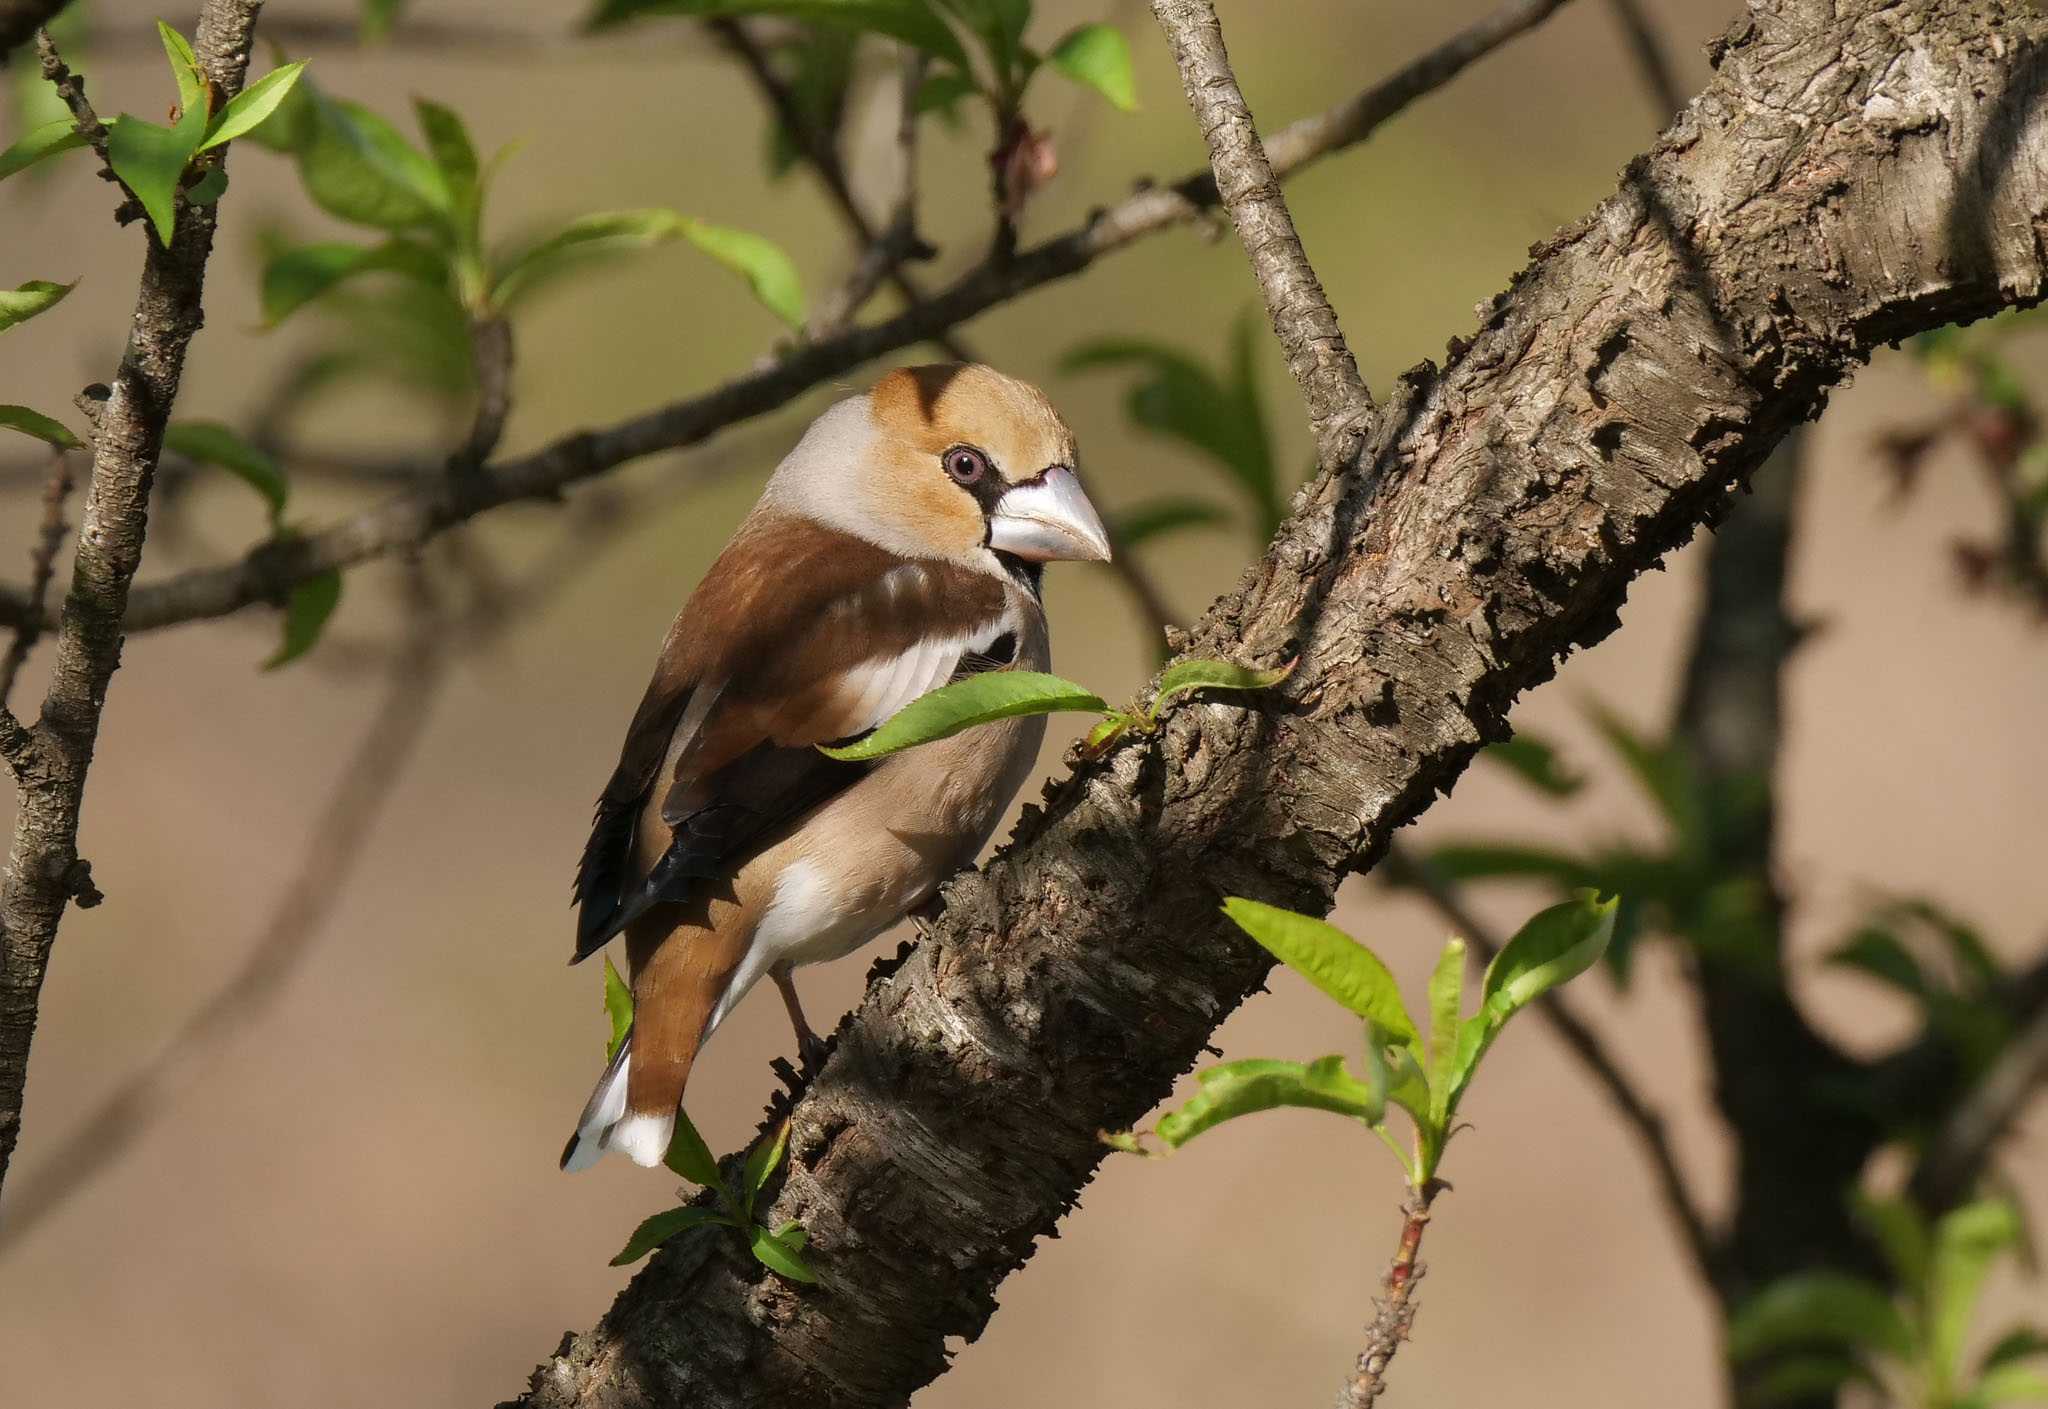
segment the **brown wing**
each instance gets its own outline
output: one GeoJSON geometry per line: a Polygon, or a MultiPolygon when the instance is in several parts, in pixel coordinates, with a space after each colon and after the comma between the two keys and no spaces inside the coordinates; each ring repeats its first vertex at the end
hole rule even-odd
{"type": "Polygon", "coordinates": [[[933,562],[909,562],[873,545],[803,519],[761,516],[749,521],[713,567],[669,632],[657,670],[628,733],[620,762],[602,796],[577,879],[577,960],[589,955],[656,903],[687,900],[702,882],[728,872],[778,830],[858,780],[872,766],[831,761],[813,746],[864,734],[911,700],[951,679],[963,658],[1000,626],[1008,606],[1004,585],[987,574],[933,562]],[[655,787],[664,787],[660,820],[672,833],[659,859],[644,872],[635,863],[635,831],[655,787]]]}

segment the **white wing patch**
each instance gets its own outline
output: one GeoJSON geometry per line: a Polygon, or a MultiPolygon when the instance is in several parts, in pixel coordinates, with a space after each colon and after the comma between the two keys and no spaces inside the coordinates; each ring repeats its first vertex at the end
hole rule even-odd
{"type": "MultiPolygon", "coordinates": [[[[963,655],[987,651],[1001,635],[1018,629],[1008,609],[969,635],[927,639],[897,655],[867,660],[844,671],[826,704],[816,714],[817,719],[838,721],[827,726],[839,737],[852,738],[872,730],[920,697],[950,682],[963,655]]],[[[893,569],[889,578],[917,568],[893,569]]]]}

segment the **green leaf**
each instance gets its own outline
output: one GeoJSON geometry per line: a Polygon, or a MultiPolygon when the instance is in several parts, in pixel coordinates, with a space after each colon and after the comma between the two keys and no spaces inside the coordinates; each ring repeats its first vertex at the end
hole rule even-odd
{"type": "Polygon", "coordinates": [[[159,19],[156,26],[177,84],[181,113],[187,113],[196,108],[204,112],[209,108],[208,85],[191,45],[180,33],[159,19]]]}
{"type": "Polygon", "coordinates": [[[1948,1382],[1953,1382],[1975,1314],[1984,1279],[1997,1256],[2018,1246],[2023,1228],[2014,1205],[2003,1199],[1987,1199],[1952,1210],[1934,1223],[1926,1313],[1929,1332],[1928,1355],[1948,1382]]]}
{"type": "Polygon", "coordinates": [[[174,229],[177,191],[183,176],[204,135],[209,116],[203,103],[188,108],[173,127],[164,128],[123,113],[108,125],[108,164],[141,203],[161,244],[169,246],[174,229]]]}
{"type": "Polygon", "coordinates": [[[480,163],[473,143],[461,117],[450,108],[428,99],[415,97],[414,107],[429,155],[438,169],[456,205],[463,206],[474,196],[479,182],[480,163]]]}
{"type": "Polygon", "coordinates": [[[1373,1023],[1396,1042],[1415,1041],[1417,1034],[1391,974],[1373,952],[1330,924],[1308,916],[1241,897],[1226,898],[1223,912],[1273,955],[1351,1011],[1373,1023]]]}
{"type": "Polygon", "coordinates": [[[284,609],[283,638],[279,650],[263,664],[265,670],[277,669],[301,657],[316,644],[339,602],[342,590],[342,579],[339,571],[331,569],[306,580],[291,590],[284,609]]]}
{"type": "Polygon", "coordinates": [[[77,130],[74,121],[68,117],[36,127],[0,153],[0,181],[60,153],[86,146],[86,139],[77,130]]]}
{"type": "Polygon", "coordinates": [[[199,180],[185,190],[185,198],[188,204],[196,207],[212,205],[223,195],[228,185],[228,176],[225,168],[217,165],[207,170],[199,180]]]}
{"type": "Polygon", "coordinates": [[[1803,1344],[1826,1344],[1849,1348],[1867,1347],[1907,1360],[1913,1353],[1912,1332],[1884,1290],[1870,1281],[1834,1272],[1819,1271],[1794,1275],[1777,1281],[1738,1308],[1728,1324],[1728,1344],[1731,1357],[1741,1362],[1781,1348],[1803,1344]]]}
{"type": "Polygon", "coordinates": [[[446,261],[440,253],[415,241],[395,238],[373,248],[345,243],[320,243],[288,248],[271,259],[263,272],[261,298],[265,323],[274,326],[313,299],[344,282],[364,274],[379,272],[395,273],[435,287],[445,287],[448,275],[446,261]]]}
{"type": "Polygon", "coordinates": [[[289,492],[282,468],[266,453],[244,440],[231,428],[213,421],[182,421],[168,426],[164,438],[165,447],[191,460],[225,469],[257,491],[266,500],[273,525],[281,520],[289,492]]]}
{"type": "Polygon", "coordinates": [[[756,1259],[772,1271],[790,1280],[806,1284],[815,1284],[818,1279],[814,1272],[800,1255],[801,1243],[795,1241],[794,1235],[781,1236],[757,1225],[750,1228],[750,1247],[756,1259]]]}
{"type": "Polygon", "coordinates": [[[966,70],[971,65],[958,38],[926,0],[600,0],[588,23],[597,29],[641,16],[672,15],[712,18],[757,15],[774,15],[807,23],[829,24],[889,36],[966,70]]]}
{"type": "Polygon", "coordinates": [[[272,116],[290,93],[306,65],[302,61],[290,63],[274,69],[236,95],[224,108],[212,125],[199,150],[203,151],[223,145],[251,132],[272,116]]]}
{"type": "Polygon", "coordinates": [[[603,967],[603,1004],[608,1022],[609,1034],[606,1051],[607,1063],[616,1058],[619,1050],[632,1030],[634,1007],[632,991],[607,955],[603,967]]]}
{"type": "Polygon", "coordinates": [[[1161,1118],[1157,1133],[1169,1147],[1178,1148],[1217,1125],[1244,1115],[1285,1106],[1333,1111],[1371,1125],[1383,1118],[1385,1090],[1355,1078],[1345,1068],[1341,1055],[1329,1055],[1307,1064],[1269,1059],[1250,1059],[1223,1063],[1198,1073],[1199,1091],[1178,1110],[1161,1118]]]}
{"type": "Polygon", "coordinates": [[[1519,732],[1512,739],[1491,745],[1482,750],[1481,757],[1506,768],[1534,788],[1548,796],[1561,798],[1575,795],[1582,787],[1586,779],[1564,768],[1554,747],[1542,739],[1519,732]]]}
{"type": "Polygon", "coordinates": [[[64,298],[76,286],[77,280],[64,285],[45,280],[29,280],[12,291],[0,290],[0,331],[4,331],[46,311],[64,298]]]}
{"type": "Polygon", "coordinates": [[[2048,1354],[2048,1334],[2039,1328],[2031,1326],[2018,1326],[2004,1333],[1986,1352],[1980,1363],[1979,1373],[1985,1373],[2003,1366],[2048,1354]]]}
{"type": "Polygon", "coordinates": [[[1935,990],[1921,966],[1895,933],[1875,925],[1865,925],[1854,931],[1846,941],[1826,956],[1828,964],[1858,970],[1874,977],[1916,998],[1925,999],[1935,990]]]}
{"type": "Polygon", "coordinates": [[[1706,813],[1703,790],[1682,748],[1671,742],[1653,741],[1633,729],[1624,719],[1596,704],[1588,708],[1592,723],[1648,795],[1657,803],[1681,839],[1696,841],[1704,835],[1706,813]]]}
{"type": "Polygon", "coordinates": [[[744,1206],[750,1211],[766,1183],[783,1162],[790,1130],[790,1121],[785,1117],[771,1140],[757,1142],[745,1164],[743,1178],[744,1206]]]}
{"type": "Polygon", "coordinates": [[[1076,683],[1049,674],[1014,670],[996,670],[970,676],[920,697],[862,738],[843,747],[820,746],[820,751],[832,758],[859,761],[880,757],[950,736],[976,726],[1008,718],[1065,711],[1105,711],[1108,704],[1076,683]]]}
{"type": "Polygon", "coordinates": [[[957,105],[962,101],[979,93],[979,87],[968,74],[949,70],[942,70],[928,75],[920,86],[915,105],[918,115],[937,112],[953,120],[958,121],[957,105]]]}
{"type": "Polygon", "coordinates": [[[1047,55],[1047,62],[1071,79],[1100,93],[1119,109],[1132,112],[1137,106],[1132,63],[1127,43],[1118,29],[1104,22],[1080,25],[1064,36],[1047,55]]]}
{"type": "MultiPolygon", "coordinates": [[[[319,121],[313,81],[302,72],[300,80],[288,86],[268,118],[242,134],[245,140],[281,154],[295,155],[310,144],[319,121]]],[[[282,67],[285,59],[283,52],[272,44],[273,61],[282,67]]]]}
{"type": "Polygon", "coordinates": [[[1749,1401],[1759,1405],[1805,1402],[1832,1397],[1833,1392],[1852,1382],[1876,1387],[1879,1382],[1866,1365],[1849,1354],[1812,1353],[1787,1356],[1774,1360],[1753,1386],[1749,1401]]]}
{"type": "Polygon", "coordinates": [[[715,1158],[686,1112],[678,1108],[674,1133],[665,1157],[665,1163],[670,1170],[693,1183],[718,1191],[724,1190],[715,1158]]]}
{"type": "Polygon", "coordinates": [[[1168,496],[1144,501],[1112,516],[1111,536],[1121,549],[1130,549],[1150,540],[1190,527],[1226,524],[1230,517],[1228,511],[1208,501],[1196,498],[1168,496]]]}
{"type": "Polygon", "coordinates": [[[1430,1027],[1426,1042],[1426,1075],[1432,1098],[1433,1113],[1440,1124],[1447,1113],[1453,1091],[1454,1066],[1462,1036],[1461,1004],[1466,948],[1464,941],[1454,937],[1446,943],[1430,979],[1428,989],[1430,1027]]]}
{"type": "Polygon", "coordinates": [[[685,222],[683,233],[692,244],[745,279],[757,299],[792,328],[802,328],[805,318],[805,302],[798,273],[786,253],[774,243],[753,233],[692,219],[685,222]]]}
{"type": "MultiPolygon", "coordinates": [[[[839,130],[854,75],[854,56],[859,36],[851,30],[830,26],[805,26],[800,35],[781,47],[794,61],[786,81],[788,101],[798,129],[806,133],[827,133],[839,130]]],[[[786,122],[778,120],[768,125],[768,168],[771,178],[779,178],[794,168],[803,153],[786,122]]]]}
{"type": "Polygon", "coordinates": [[[1927,1276],[1931,1254],[1931,1235],[1925,1219],[1911,1202],[1902,1198],[1867,1195],[1859,1192],[1853,1199],[1855,1217],[1876,1239],[1898,1283],[1906,1287],[1920,1287],[1927,1276]]]}
{"type": "Polygon", "coordinates": [[[1163,673],[1152,707],[1154,717],[1174,696],[1198,689],[1252,690],[1268,688],[1285,679],[1295,667],[1292,661],[1278,668],[1263,670],[1240,666],[1222,660],[1196,659],[1178,662],[1163,673]]]}
{"type": "Polygon", "coordinates": [[[439,170],[386,120],[359,104],[313,93],[311,129],[299,151],[300,175],[310,197],[331,214],[348,221],[394,232],[425,226],[448,227],[452,211],[450,194],[439,170]]]}
{"type": "Polygon", "coordinates": [[[645,1257],[656,1248],[681,1232],[710,1224],[730,1222],[725,1216],[711,1209],[688,1205],[665,1210],[649,1217],[638,1226],[623,1249],[609,1263],[613,1266],[627,1266],[645,1257]]]}
{"type": "Polygon", "coordinates": [[[1984,1374],[1961,1404],[1972,1409],[1994,1409],[2001,1405],[2048,1402],[2048,1375],[2029,1367],[2018,1365],[2007,1365],[1984,1374]]]}
{"type": "Polygon", "coordinates": [[[1506,944],[1487,969],[1482,990],[1483,1013],[1495,1027],[1550,989],[1578,975],[1597,962],[1612,935],[1618,899],[1601,900],[1588,891],[1574,899],[1539,912],[1506,944]]]}
{"type": "Polygon", "coordinates": [[[79,439],[60,422],[24,406],[0,404],[0,426],[32,436],[60,449],[69,450],[83,448],[79,439]]]}
{"type": "Polygon", "coordinates": [[[380,43],[388,37],[406,0],[363,0],[359,28],[360,37],[365,44],[380,43]]]}

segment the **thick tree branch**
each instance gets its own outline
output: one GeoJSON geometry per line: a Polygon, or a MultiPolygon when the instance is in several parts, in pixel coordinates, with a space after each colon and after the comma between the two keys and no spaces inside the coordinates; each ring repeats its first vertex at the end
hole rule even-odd
{"type": "MultiPolygon", "coordinates": [[[[645,455],[699,443],[737,423],[773,411],[802,393],[873,359],[915,344],[1027,292],[1079,272],[1099,258],[1149,235],[1186,223],[1218,203],[1213,180],[1205,170],[1169,187],[1147,188],[1097,214],[1086,225],[1001,263],[979,264],[946,289],[894,318],[795,350],[786,361],[602,431],[575,433],[522,458],[491,466],[459,485],[429,485],[391,497],[304,539],[261,545],[233,563],[200,569],[136,589],[124,625],[133,632],[229,613],[259,602],[276,602],[308,577],[421,543],[455,524],[507,503],[554,496],[568,486],[645,455]]],[[[1370,135],[1382,122],[1558,8],[1564,0],[1514,1],[1350,101],[1285,128],[1266,143],[1274,170],[1284,176],[1370,135]]],[[[15,624],[27,613],[24,592],[0,587],[0,624],[15,624]]]]}
{"type": "Polygon", "coordinates": [[[1236,229],[1262,294],[1268,317],[1305,401],[1321,465],[1333,471],[1354,459],[1373,403],[1329,300],[1305,252],[1250,111],[1229,64],[1219,21],[1209,0],[1152,0],[1152,9],[1176,57],[1187,99],[1204,137],[1220,197],[1236,229]]]}
{"type": "Polygon", "coordinates": [[[685,1235],[653,1258],[600,1323],[541,1365],[523,1402],[535,1406],[896,1405],[946,1367],[948,1338],[978,1335],[998,1285],[1070,1206],[1104,1154],[1096,1132],[1137,1122],[1268,969],[1262,952],[1217,915],[1219,894],[1238,893],[1317,912],[1505,726],[1513,697],[1550,674],[1559,655],[1612,629],[1626,583],[1725,507],[1772,446],[1875,348],[1921,329],[2041,298],[2048,209],[2048,23],[2020,0],[1838,0],[1759,12],[1717,52],[1718,78],[1598,210],[1547,241],[1441,373],[1412,373],[1386,401],[1360,471],[1313,480],[1267,555],[1191,634],[1190,650],[1262,664],[1300,655],[1295,673],[1276,695],[1171,708],[1160,735],[1125,742],[1051,791],[986,870],[956,879],[927,938],[882,972],[792,1112],[791,1158],[766,1217],[803,1219],[820,1285],[801,1289],[772,1278],[716,1228],[685,1235]]]}
{"type": "MultiPolygon", "coordinates": [[[[144,270],[126,351],[96,425],[93,466],[68,592],[59,622],[53,675],[34,734],[35,769],[22,775],[13,842],[0,900],[0,1181],[4,1178],[20,1129],[23,1089],[42,982],[63,909],[72,898],[97,897],[75,848],[83,795],[109,682],[118,664],[130,585],[141,558],[152,480],[189,345],[201,325],[203,280],[219,205],[181,206],[168,248],[144,229],[144,270]]],[[[260,0],[206,0],[193,44],[206,77],[226,96],[240,90],[260,0]]]]}

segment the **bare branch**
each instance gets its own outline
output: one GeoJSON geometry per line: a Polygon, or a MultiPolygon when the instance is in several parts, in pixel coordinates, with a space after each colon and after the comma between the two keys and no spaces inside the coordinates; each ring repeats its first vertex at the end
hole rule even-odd
{"type": "Polygon", "coordinates": [[[2037,1092],[2048,1082],[2048,1003],[2042,1003],[2002,1051],[1990,1068],[1936,1130],[1911,1181],[1910,1192],[1918,1206],[1931,1211],[1948,1209],[1967,1197],[1988,1163],[1995,1148],[2037,1092]]]}
{"type": "MultiPolygon", "coordinates": [[[[119,660],[129,591],[143,549],[152,481],[191,339],[201,325],[203,281],[219,206],[180,206],[168,248],[144,230],[144,266],[127,348],[97,422],[92,477],[58,636],[53,676],[33,735],[36,769],[22,775],[14,834],[0,904],[0,1181],[4,1177],[20,1132],[23,1091],[44,973],[63,911],[71,899],[98,895],[76,850],[80,810],[107,690],[119,660]]],[[[225,95],[240,91],[260,0],[205,0],[193,45],[206,78],[225,95]]],[[[0,742],[13,760],[21,749],[18,724],[0,742]]]]}
{"type": "Polygon", "coordinates": [[[43,631],[42,624],[48,590],[55,573],[56,557],[67,529],[65,506],[74,481],[65,450],[53,447],[42,498],[43,515],[36,543],[32,549],[29,588],[30,615],[17,625],[4,657],[0,657],[0,708],[6,708],[20,671],[43,631]]]}
{"type": "Polygon", "coordinates": [[[1271,324],[1307,407],[1321,465],[1333,471],[1354,459],[1373,402],[1326,295],[1297,234],[1273,168],[1228,61],[1220,25],[1210,0],[1152,0],[1152,9],[1177,59],[1187,99],[1208,147],[1216,184],[1261,290],[1271,324]]]}
{"type": "Polygon", "coordinates": [[[1543,244],[1440,373],[1416,372],[1388,395],[1360,470],[1313,479],[1263,559],[1190,635],[1189,650],[1258,664],[1299,657],[1284,687],[1252,698],[1171,705],[1157,734],[1123,741],[1055,787],[985,870],[955,878],[926,937],[881,971],[790,1113],[789,1160],[762,1216],[803,1221],[818,1287],[779,1283],[717,1228],[684,1235],[656,1254],[591,1332],[570,1339],[538,1369],[523,1402],[537,1409],[899,1404],[947,1367],[949,1339],[980,1334],[1000,1284],[1062,1216],[1105,1154],[1096,1132],[1132,1126],[1197,1058],[1217,1025],[1267,974],[1270,960],[1218,913],[1219,892],[1317,912],[1505,726],[1514,696],[1553,673],[1558,656],[1613,629],[1626,584],[1726,507],[1769,449],[1874,349],[1922,328],[2042,298],[2048,261],[2033,234],[2048,218],[2048,21],[2021,0],[1835,0],[1835,4],[1760,8],[1719,48],[1717,76],[1679,133],[1630,165],[1618,193],[1543,244]],[[1787,221],[1821,180],[1840,196],[1824,221],[1787,221]],[[1900,107],[1944,113],[1940,141],[1890,122],[1900,107]]]}
{"type": "Polygon", "coordinates": [[[1400,1345],[1408,1339],[1417,1309],[1411,1293],[1427,1269],[1417,1260],[1422,1239],[1432,1215],[1433,1201],[1448,1186],[1433,1180],[1419,1190],[1411,1190],[1402,1208],[1404,1219],[1401,1237],[1384,1278],[1374,1320],[1369,1324],[1367,1342],[1353,1374],[1338,1394],[1338,1409],[1372,1409],[1385,1387],[1385,1374],[1400,1345]]]}
{"type": "Polygon", "coordinates": [[[510,322],[500,315],[487,315],[471,319],[469,336],[477,382],[477,404],[470,434],[450,459],[449,472],[459,475],[473,474],[483,466],[498,445],[511,408],[512,376],[515,357],[514,337],[510,322]]]}
{"type": "MultiPolygon", "coordinates": [[[[1212,178],[1205,170],[1167,188],[1147,188],[1100,213],[1082,227],[1022,253],[1005,265],[980,264],[926,303],[891,319],[797,351],[782,363],[601,431],[574,434],[517,460],[487,468],[461,489],[435,485],[398,495],[291,544],[260,545],[235,563],[195,570],[136,591],[125,626],[133,632],[229,613],[255,603],[278,601],[304,579],[423,542],[457,523],[503,504],[553,496],[568,486],[648,454],[700,443],[733,424],[774,410],[809,389],[875,358],[931,337],[1031,290],[1078,273],[1096,260],[1147,236],[1188,222],[1218,202],[1212,178]]],[[[1518,0],[1363,94],[1319,116],[1289,126],[1266,144],[1275,171],[1285,176],[1364,138],[1400,109],[1555,10],[1564,0],[1518,0]]],[[[18,623],[26,610],[20,589],[0,588],[0,624],[18,623]]]]}

